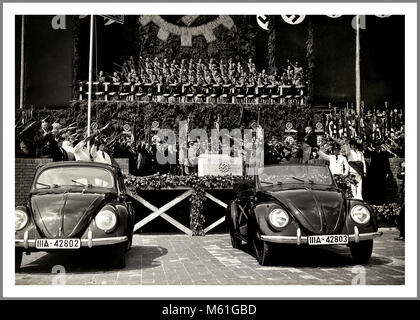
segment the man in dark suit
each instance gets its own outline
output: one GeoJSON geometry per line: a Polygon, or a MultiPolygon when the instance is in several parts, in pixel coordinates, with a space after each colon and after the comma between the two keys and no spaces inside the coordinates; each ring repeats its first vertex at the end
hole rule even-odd
{"type": "Polygon", "coordinates": [[[62,146],[64,140],[61,136],[57,138],[56,143],[53,148],[52,157],[54,162],[55,161],[68,161],[69,159],[67,152],[62,146]]]}
{"type": "Polygon", "coordinates": [[[54,147],[54,137],[52,133],[49,129],[49,125],[46,121],[42,121],[41,126],[41,128],[37,130],[35,134],[34,141],[36,145],[36,153],[37,157],[46,158],[51,158],[52,156],[53,151],[54,147]]]}
{"type": "Polygon", "coordinates": [[[313,148],[317,147],[317,138],[311,126],[307,126],[306,128],[305,126],[305,131],[306,135],[304,136],[302,145],[303,151],[303,157],[302,161],[303,163],[307,163],[310,158],[311,153],[312,149],[313,148]]]}

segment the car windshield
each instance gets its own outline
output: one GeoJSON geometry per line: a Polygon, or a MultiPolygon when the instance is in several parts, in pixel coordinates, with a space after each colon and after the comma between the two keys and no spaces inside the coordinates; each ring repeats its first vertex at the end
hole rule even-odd
{"type": "Polygon", "coordinates": [[[106,169],[94,167],[85,167],[70,166],[66,167],[59,167],[47,169],[40,174],[35,184],[35,189],[47,189],[72,186],[77,186],[87,188],[97,187],[110,189],[114,187],[114,179],[112,173],[106,169]]]}
{"type": "Polygon", "coordinates": [[[263,168],[259,173],[259,179],[264,187],[264,183],[269,184],[276,184],[299,183],[309,183],[325,185],[329,185],[333,184],[332,177],[329,170],[327,166],[319,166],[297,165],[280,165],[276,166],[268,166],[263,168]]]}

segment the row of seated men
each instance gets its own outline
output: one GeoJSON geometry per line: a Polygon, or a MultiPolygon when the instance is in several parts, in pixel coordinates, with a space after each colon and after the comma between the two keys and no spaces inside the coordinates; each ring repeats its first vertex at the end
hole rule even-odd
{"type": "MultiPolygon", "coordinates": [[[[305,86],[268,85],[228,84],[187,84],[132,83],[128,82],[122,83],[98,82],[92,83],[92,99],[103,100],[107,101],[112,100],[141,101],[172,102],[215,102],[234,103],[238,102],[253,103],[265,102],[272,103],[282,102],[292,99],[302,103],[305,92],[305,86]]],[[[80,100],[86,99],[88,94],[88,84],[85,82],[80,82],[79,95],[80,100]]]]}

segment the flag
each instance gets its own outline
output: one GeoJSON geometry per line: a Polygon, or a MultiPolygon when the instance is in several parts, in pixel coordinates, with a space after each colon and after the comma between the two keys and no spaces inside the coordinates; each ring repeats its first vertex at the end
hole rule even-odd
{"type": "Polygon", "coordinates": [[[110,25],[114,23],[115,21],[111,19],[104,19],[104,25],[110,25]]]}
{"type": "Polygon", "coordinates": [[[133,123],[131,133],[131,140],[130,138],[131,145],[133,145],[135,140],[134,135],[135,122],[133,120],[133,123]]]}
{"type": "Polygon", "coordinates": [[[122,24],[124,24],[124,15],[101,15],[104,19],[105,22],[104,25],[109,25],[114,23],[115,22],[122,24]]]}

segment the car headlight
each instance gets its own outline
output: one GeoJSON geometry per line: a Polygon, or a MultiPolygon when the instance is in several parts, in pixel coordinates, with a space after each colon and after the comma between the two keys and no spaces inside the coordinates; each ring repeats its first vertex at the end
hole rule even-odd
{"type": "Polygon", "coordinates": [[[15,231],[17,231],[23,229],[27,224],[29,219],[27,214],[24,210],[20,209],[15,209],[15,231]]]}
{"type": "Polygon", "coordinates": [[[284,228],[289,222],[289,216],[285,210],[278,208],[275,209],[273,209],[269,214],[269,221],[272,226],[276,228],[284,228]]]}
{"type": "Polygon", "coordinates": [[[117,221],[117,217],[115,213],[109,209],[103,209],[96,215],[95,220],[96,226],[100,229],[106,232],[110,232],[111,231],[115,228],[117,221]]]}
{"type": "Polygon", "coordinates": [[[369,222],[370,220],[370,213],[368,209],[365,206],[361,205],[355,205],[351,210],[351,218],[357,223],[361,224],[365,224],[369,222]]]}

